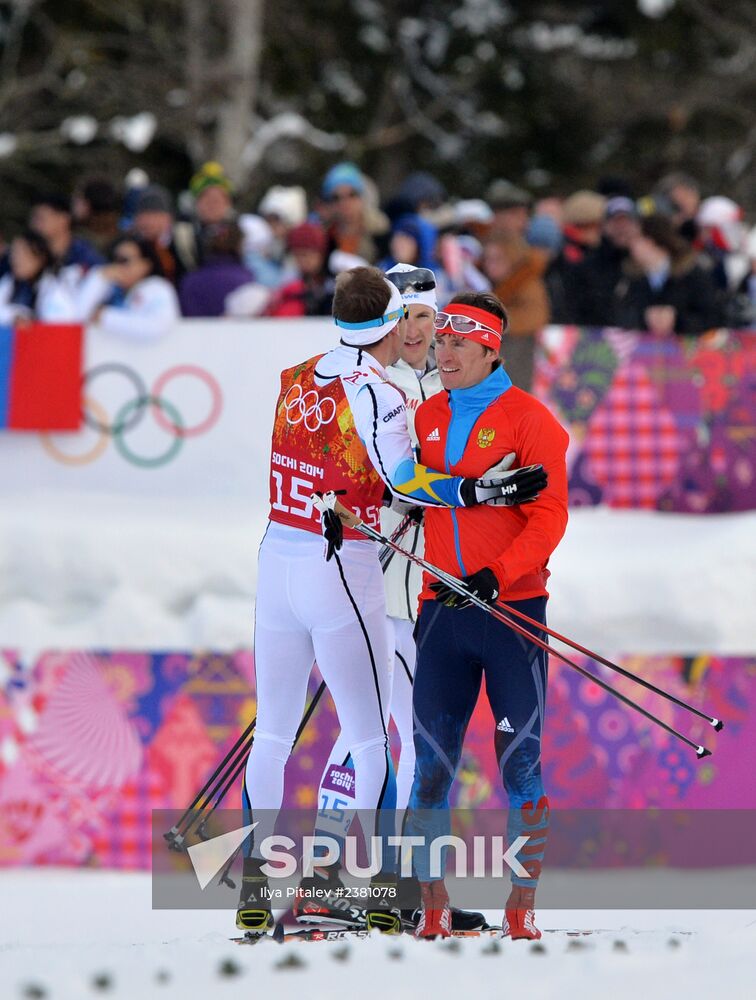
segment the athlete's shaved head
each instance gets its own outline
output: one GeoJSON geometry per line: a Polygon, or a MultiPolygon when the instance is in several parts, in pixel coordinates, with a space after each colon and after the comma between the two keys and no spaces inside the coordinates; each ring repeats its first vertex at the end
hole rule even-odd
{"type": "Polygon", "coordinates": [[[369,321],[383,315],[387,308],[391,297],[391,289],[383,273],[375,267],[362,266],[340,273],[336,280],[332,311],[334,317],[347,323],[357,323],[369,321]]]}

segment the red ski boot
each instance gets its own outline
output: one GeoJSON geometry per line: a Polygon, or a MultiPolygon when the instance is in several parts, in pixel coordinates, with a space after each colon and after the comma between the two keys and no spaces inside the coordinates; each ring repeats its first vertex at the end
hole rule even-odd
{"type": "Polygon", "coordinates": [[[450,937],[452,932],[452,917],[448,894],[443,880],[420,883],[421,897],[420,917],[415,930],[415,937],[420,938],[432,939],[436,937],[450,937]]]}
{"type": "Polygon", "coordinates": [[[506,904],[502,928],[502,936],[509,937],[513,940],[523,939],[530,940],[536,940],[541,938],[542,934],[535,924],[535,888],[517,886],[513,886],[506,904]]]}

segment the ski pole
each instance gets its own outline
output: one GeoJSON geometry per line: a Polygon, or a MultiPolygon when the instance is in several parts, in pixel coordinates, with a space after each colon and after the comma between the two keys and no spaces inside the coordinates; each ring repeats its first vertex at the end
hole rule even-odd
{"type": "Polygon", "coordinates": [[[508,613],[529,624],[536,626],[553,638],[559,641],[623,676],[634,681],[643,687],[654,692],[705,720],[717,731],[721,731],[724,724],[722,720],[711,717],[699,709],[692,705],[626,669],[554,630],[539,623],[521,611],[500,600],[495,603],[508,613]]]}
{"type": "Polygon", "coordinates": [[[225,770],[231,758],[235,756],[242,743],[247,742],[252,734],[256,723],[256,716],[239,737],[202,788],[196,795],[181,817],[168,832],[163,835],[171,847],[176,842],[178,850],[182,847],[183,836],[180,831],[181,827],[192,814],[200,802],[221,773],[225,770]]]}
{"type": "MultiPolygon", "coordinates": [[[[460,580],[428,562],[423,558],[408,552],[362,522],[354,513],[343,506],[337,499],[326,494],[322,499],[314,494],[313,501],[318,510],[332,509],[345,524],[375,541],[387,544],[399,553],[414,562],[472,603],[505,624],[540,648],[553,655],[614,696],[695,750],[697,757],[702,758],[712,753],[707,748],[697,744],[653,714],[549,645],[492,605],[487,604],[470,591],[460,580]]],[[[542,624],[535,622],[539,631],[549,632],[542,624]]],[[[634,680],[635,675],[629,674],[634,680]]]]}
{"type": "MultiPolygon", "coordinates": [[[[495,605],[508,613],[546,633],[551,637],[580,652],[608,668],[648,689],[705,720],[717,731],[721,731],[724,725],[722,720],[712,717],[696,707],[659,687],[573,640],[531,618],[523,612],[500,600],[495,605]]],[[[417,563],[445,582],[457,578],[439,576],[443,571],[437,570],[413,553],[398,549],[405,557],[417,563]]],[[[389,542],[395,542],[393,535],[389,542]]],[[[397,551],[391,546],[392,551],[397,551]]]]}
{"type": "MultiPolygon", "coordinates": [[[[391,541],[398,544],[403,538],[412,525],[414,519],[411,515],[407,514],[397,526],[390,536],[391,541]]],[[[379,559],[384,575],[393,557],[396,553],[394,549],[389,546],[383,545],[379,551],[379,559]]]]}
{"type": "MultiPolygon", "coordinates": [[[[199,824],[198,833],[202,830],[213,811],[217,808],[242,771],[254,739],[255,717],[223,759],[181,818],[164,836],[170,849],[178,851],[183,850],[186,839],[193,828],[199,824]],[[208,792],[214,782],[214,787],[208,792]]],[[[305,713],[295,738],[295,744],[325,690],[325,681],[321,683],[305,713]]]]}
{"type": "MultiPolygon", "coordinates": [[[[218,808],[230,789],[238,779],[245,768],[248,756],[254,740],[253,735],[237,756],[230,769],[230,775],[228,769],[213,794],[214,801],[205,803],[199,816],[189,825],[184,833],[185,838],[198,819],[202,821],[196,831],[197,835],[205,839],[205,827],[212,813],[218,808]],[[220,787],[224,780],[224,786],[220,787]]],[[[322,681],[305,712],[295,735],[292,749],[296,744],[310,719],[325,689],[325,682],[322,681]]]]}
{"type": "MultiPolygon", "coordinates": [[[[295,748],[303,732],[314,712],[320,699],[325,691],[326,683],[322,681],[306,710],[296,732],[292,746],[292,750],[295,748]]],[[[230,871],[239,852],[243,846],[243,842],[233,853],[229,859],[219,877],[219,885],[225,884],[234,890],[237,886],[230,877],[230,871]]],[[[244,767],[243,763],[229,782],[221,797],[223,797],[239,775],[244,767]]],[[[219,804],[219,799],[214,808],[219,804]]]]}

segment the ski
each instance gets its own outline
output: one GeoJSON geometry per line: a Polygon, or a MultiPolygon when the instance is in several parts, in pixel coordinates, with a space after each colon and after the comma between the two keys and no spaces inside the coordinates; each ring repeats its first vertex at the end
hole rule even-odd
{"type": "MultiPolygon", "coordinates": [[[[341,928],[325,927],[314,927],[288,931],[282,924],[278,924],[272,934],[254,935],[230,938],[231,942],[243,945],[256,944],[263,940],[269,939],[279,943],[294,941],[308,942],[313,941],[328,941],[333,942],[366,939],[372,934],[367,928],[358,926],[341,928]]],[[[601,934],[618,934],[622,932],[605,929],[564,929],[550,928],[543,931],[543,935],[562,935],[572,938],[584,937],[601,934]]],[[[501,938],[501,928],[496,925],[475,930],[452,930],[451,938],[501,938]]],[[[414,927],[405,925],[402,934],[414,934],[414,927]]],[[[673,932],[673,936],[683,935],[687,932],[673,932]]]]}

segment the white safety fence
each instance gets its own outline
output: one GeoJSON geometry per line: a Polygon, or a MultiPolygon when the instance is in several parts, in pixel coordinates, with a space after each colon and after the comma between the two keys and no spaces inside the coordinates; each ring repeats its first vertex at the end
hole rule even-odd
{"type": "MultiPolygon", "coordinates": [[[[86,341],[86,426],[77,434],[0,434],[0,647],[32,651],[44,648],[231,649],[251,645],[257,550],[267,519],[270,436],[280,370],[327,349],[338,339],[329,320],[222,321],[183,321],[173,334],[156,344],[133,343],[88,330],[86,341]]],[[[756,642],[746,597],[756,562],[756,514],[691,516],[586,508],[572,511],[568,532],[553,560],[551,624],[602,651],[752,653],[756,642]]]]}

